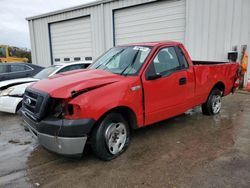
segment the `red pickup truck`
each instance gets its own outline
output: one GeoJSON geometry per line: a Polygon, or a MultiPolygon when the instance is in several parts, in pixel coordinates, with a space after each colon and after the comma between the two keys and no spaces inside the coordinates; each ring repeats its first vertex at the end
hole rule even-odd
{"type": "Polygon", "coordinates": [[[53,152],[64,155],[82,155],[86,142],[90,143],[94,153],[102,160],[109,160],[113,159],[125,151],[129,144],[131,130],[143,127],[183,113],[193,107],[201,105],[203,114],[212,115],[219,113],[221,108],[221,99],[235,89],[238,76],[238,63],[208,62],[192,62],[182,43],[172,42],[156,42],[154,43],[143,43],[119,46],[112,48],[99,58],[87,70],[78,70],[60,74],[38,82],[27,88],[24,96],[22,112],[23,118],[32,134],[36,137],[41,145],[53,152]]]}

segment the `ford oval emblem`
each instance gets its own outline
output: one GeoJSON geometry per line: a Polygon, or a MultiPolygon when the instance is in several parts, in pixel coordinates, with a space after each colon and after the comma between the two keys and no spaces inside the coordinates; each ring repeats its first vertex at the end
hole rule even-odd
{"type": "Polygon", "coordinates": [[[32,102],[30,98],[26,98],[25,102],[30,105],[32,102]]]}

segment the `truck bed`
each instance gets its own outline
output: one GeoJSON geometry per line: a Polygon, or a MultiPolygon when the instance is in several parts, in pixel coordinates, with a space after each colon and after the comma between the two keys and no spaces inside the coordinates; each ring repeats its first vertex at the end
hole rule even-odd
{"type": "Polygon", "coordinates": [[[199,102],[203,102],[206,100],[214,84],[218,82],[222,82],[225,86],[224,95],[226,95],[231,92],[235,80],[238,67],[238,63],[222,62],[212,62],[206,61],[208,62],[202,61],[193,61],[197,63],[196,64],[194,63],[195,66],[193,67],[194,69],[196,84],[195,94],[199,102]],[[202,100],[200,101],[199,100],[200,98],[202,100]]]}

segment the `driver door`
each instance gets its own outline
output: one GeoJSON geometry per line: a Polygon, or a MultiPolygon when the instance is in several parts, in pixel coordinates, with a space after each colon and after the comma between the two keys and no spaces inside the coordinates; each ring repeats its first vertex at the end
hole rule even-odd
{"type": "Polygon", "coordinates": [[[185,96],[188,88],[187,71],[188,67],[183,66],[178,59],[175,49],[175,47],[162,47],[158,52],[149,66],[143,79],[144,95],[145,99],[145,126],[168,118],[179,114],[185,111],[185,102],[186,98],[185,96]],[[148,74],[161,75],[157,78],[153,79],[149,79],[148,74]]]}

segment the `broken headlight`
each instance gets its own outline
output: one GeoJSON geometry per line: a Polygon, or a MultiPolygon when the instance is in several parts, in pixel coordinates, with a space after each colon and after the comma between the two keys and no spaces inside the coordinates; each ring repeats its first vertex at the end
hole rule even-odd
{"type": "Polygon", "coordinates": [[[50,106],[51,110],[50,111],[50,116],[57,118],[67,118],[65,119],[77,118],[79,116],[80,112],[80,106],[76,104],[68,104],[67,101],[60,100],[56,100],[54,99],[50,106]]]}
{"type": "Polygon", "coordinates": [[[13,88],[9,87],[11,88],[6,89],[1,91],[0,96],[6,96],[10,95],[10,93],[15,89],[13,88]]]}
{"type": "Polygon", "coordinates": [[[65,115],[66,109],[65,111],[65,106],[66,106],[64,102],[60,101],[53,101],[53,105],[51,107],[51,113],[50,115],[57,118],[61,118],[65,115]]]}

